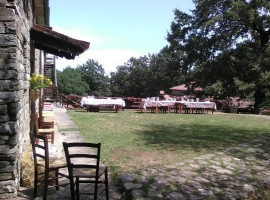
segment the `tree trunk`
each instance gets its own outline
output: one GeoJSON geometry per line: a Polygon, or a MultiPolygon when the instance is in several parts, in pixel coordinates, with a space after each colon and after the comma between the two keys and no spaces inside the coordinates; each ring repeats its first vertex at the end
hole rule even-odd
{"type": "Polygon", "coordinates": [[[254,96],[255,100],[254,104],[254,108],[256,113],[259,113],[259,106],[262,102],[263,103],[264,100],[266,95],[265,96],[265,92],[262,91],[261,88],[257,88],[254,96]]]}

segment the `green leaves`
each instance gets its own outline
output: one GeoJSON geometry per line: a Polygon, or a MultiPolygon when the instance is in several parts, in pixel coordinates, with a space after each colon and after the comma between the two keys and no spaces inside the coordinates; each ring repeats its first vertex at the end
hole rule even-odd
{"type": "Polygon", "coordinates": [[[60,93],[67,94],[86,95],[89,90],[89,87],[87,83],[82,80],[81,75],[77,70],[70,67],[66,67],[61,73],[61,71],[57,71],[57,75],[58,89],[60,93]]]}
{"type": "Polygon", "coordinates": [[[269,0],[222,0],[194,0],[195,8],[192,12],[192,17],[177,10],[175,12],[175,19],[172,23],[171,30],[167,38],[170,44],[171,54],[183,54],[181,65],[178,66],[182,69],[189,69],[186,77],[190,77],[190,80],[205,88],[209,95],[222,97],[238,95],[242,97],[248,97],[253,96],[255,100],[255,107],[259,105],[265,97],[265,94],[269,94],[268,74],[270,70],[269,48],[270,32],[270,4],[269,0]]]}
{"type": "Polygon", "coordinates": [[[88,60],[85,64],[78,66],[74,69],[75,68],[68,67],[63,70],[63,72],[58,71],[57,73],[57,77],[59,90],[60,93],[69,94],[86,95],[90,93],[92,93],[98,96],[110,96],[110,94],[108,82],[108,78],[105,74],[104,70],[100,64],[96,61],[92,60],[88,60]]]}
{"type": "Polygon", "coordinates": [[[109,82],[108,78],[105,74],[105,72],[101,65],[96,61],[91,59],[89,59],[86,63],[77,67],[76,70],[81,74],[82,80],[88,84],[89,88],[89,89],[88,93],[92,93],[98,96],[110,96],[109,86],[109,82]]]}

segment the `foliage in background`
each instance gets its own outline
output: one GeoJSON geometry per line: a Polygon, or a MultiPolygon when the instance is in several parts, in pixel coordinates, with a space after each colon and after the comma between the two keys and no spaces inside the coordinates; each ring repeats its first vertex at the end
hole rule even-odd
{"type": "Polygon", "coordinates": [[[270,47],[269,43],[270,33],[269,29],[270,21],[270,2],[267,0],[234,1],[228,0],[221,1],[213,0],[194,0],[195,8],[190,15],[182,12],[179,10],[175,10],[175,18],[171,26],[171,30],[168,35],[168,39],[170,46],[174,51],[185,55],[184,60],[185,66],[191,69],[191,78],[198,86],[207,87],[215,87],[220,86],[218,95],[221,97],[235,96],[246,97],[252,97],[255,102],[255,108],[258,108],[260,104],[264,101],[269,91],[269,86],[270,58],[270,47]]]}
{"type": "Polygon", "coordinates": [[[98,62],[91,59],[89,59],[85,64],[79,65],[76,69],[81,75],[83,81],[87,83],[89,87],[88,93],[95,94],[93,95],[100,96],[110,96],[110,92],[108,83],[109,81],[108,77],[105,74],[105,72],[101,65],[98,62]]]}
{"type": "Polygon", "coordinates": [[[111,91],[113,96],[123,96],[146,97],[155,96],[159,95],[159,91],[162,90],[168,93],[172,92],[168,89],[181,83],[181,81],[185,80],[184,75],[180,73],[180,69],[176,63],[178,63],[180,59],[180,55],[176,58],[168,53],[168,49],[164,48],[160,53],[156,54],[151,54],[137,58],[132,58],[127,61],[124,65],[118,66],[116,72],[111,73],[110,84],[111,91]]]}
{"type": "Polygon", "coordinates": [[[108,78],[105,74],[104,70],[101,65],[97,62],[93,60],[88,60],[85,64],[77,66],[76,68],[67,67],[61,72],[62,71],[57,71],[57,75],[58,89],[60,93],[67,94],[85,95],[90,94],[94,94],[97,96],[110,96],[110,92],[108,84],[108,78]]]}
{"type": "Polygon", "coordinates": [[[89,91],[89,87],[87,83],[83,81],[81,75],[77,70],[70,67],[66,67],[61,73],[61,71],[57,71],[57,75],[58,91],[63,94],[69,94],[82,95],[86,95],[89,91]]]}

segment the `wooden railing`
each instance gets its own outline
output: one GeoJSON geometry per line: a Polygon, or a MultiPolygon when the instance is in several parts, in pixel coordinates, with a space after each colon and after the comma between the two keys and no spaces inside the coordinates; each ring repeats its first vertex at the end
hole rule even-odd
{"type": "Polygon", "coordinates": [[[65,107],[67,109],[83,109],[84,107],[80,104],[82,96],[68,95],[59,94],[58,97],[58,101],[62,107],[65,107]]]}

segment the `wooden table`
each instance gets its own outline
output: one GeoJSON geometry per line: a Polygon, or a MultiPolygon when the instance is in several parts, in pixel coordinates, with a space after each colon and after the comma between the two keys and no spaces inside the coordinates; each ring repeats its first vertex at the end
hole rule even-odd
{"type": "Polygon", "coordinates": [[[216,104],[213,102],[185,102],[181,101],[183,102],[176,102],[176,106],[178,107],[178,113],[181,114],[182,114],[184,108],[189,109],[189,113],[192,114],[194,113],[194,110],[199,111],[197,110],[202,110],[202,113],[205,113],[206,110],[208,114],[209,109],[210,110],[211,110],[213,115],[213,113],[216,109],[216,104]]]}
{"type": "Polygon", "coordinates": [[[144,109],[145,114],[148,107],[149,108],[155,112],[153,113],[158,113],[161,107],[162,108],[163,108],[167,110],[166,112],[168,113],[172,112],[171,111],[172,106],[174,106],[176,101],[155,101],[153,100],[143,99],[140,104],[139,107],[141,109],[141,113],[144,109]]]}
{"type": "Polygon", "coordinates": [[[125,101],[121,99],[113,99],[109,98],[105,99],[97,99],[90,97],[83,97],[81,101],[81,105],[84,106],[87,110],[88,111],[95,110],[93,111],[99,112],[100,108],[102,108],[105,110],[115,110],[117,113],[120,108],[125,107],[125,101]]]}

